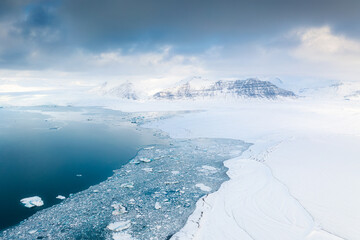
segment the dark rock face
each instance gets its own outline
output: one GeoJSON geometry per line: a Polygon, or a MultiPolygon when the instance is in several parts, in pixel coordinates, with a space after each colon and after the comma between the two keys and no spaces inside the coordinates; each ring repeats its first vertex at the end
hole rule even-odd
{"type": "Polygon", "coordinates": [[[270,82],[266,81],[262,81],[257,79],[245,79],[247,80],[225,81],[218,81],[211,85],[207,88],[199,89],[192,89],[189,82],[177,88],[159,92],[152,96],[156,99],[189,99],[199,97],[203,98],[206,97],[213,97],[217,96],[222,97],[233,97],[256,98],[275,99],[279,97],[296,97],[296,95],[291,91],[286,90],[278,87],[270,82]]]}

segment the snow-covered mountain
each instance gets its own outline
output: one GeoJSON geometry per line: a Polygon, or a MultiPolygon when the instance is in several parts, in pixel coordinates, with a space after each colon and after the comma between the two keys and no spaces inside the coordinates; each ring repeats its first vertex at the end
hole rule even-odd
{"type": "Polygon", "coordinates": [[[138,100],[154,99],[157,100],[173,100],[215,98],[221,99],[240,98],[245,99],[249,98],[270,99],[275,99],[280,97],[293,98],[297,96],[294,92],[281,88],[277,86],[269,81],[264,81],[254,78],[250,78],[245,80],[225,81],[221,80],[216,82],[205,81],[201,79],[182,81],[174,86],[160,91],[149,88],[146,89],[137,87],[132,83],[128,82],[118,85],[111,85],[106,82],[91,91],[104,96],[111,96],[123,99],[138,100]]]}
{"type": "Polygon", "coordinates": [[[205,98],[219,97],[222,98],[254,98],[271,99],[275,99],[279,97],[296,97],[296,95],[291,91],[286,90],[278,87],[272,83],[268,81],[263,81],[252,78],[244,80],[228,81],[218,81],[205,87],[196,88],[192,86],[190,81],[177,87],[158,92],[153,95],[153,98],[158,99],[169,99],[173,100],[180,99],[205,98]]]}
{"type": "Polygon", "coordinates": [[[139,99],[139,97],[138,93],[134,88],[133,84],[130,82],[126,82],[120,85],[113,87],[109,87],[108,83],[106,82],[100,86],[94,90],[94,91],[99,93],[103,95],[115,96],[116,97],[124,99],[137,100],[139,99]]]}

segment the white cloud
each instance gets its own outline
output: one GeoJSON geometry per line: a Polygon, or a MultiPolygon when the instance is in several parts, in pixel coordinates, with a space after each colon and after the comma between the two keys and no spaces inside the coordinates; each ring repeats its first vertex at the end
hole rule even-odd
{"type": "Polygon", "coordinates": [[[331,64],[334,65],[352,67],[356,64],[359,68],[360,60],[360,42],[346,37],[341,35],[334,34],[329,26],[324,26],[324,27],[299,30],[294,33],[300,41],[300,45],[296,48],[292,52],[295,57],[301,59],[308,61],[331,64]]]}

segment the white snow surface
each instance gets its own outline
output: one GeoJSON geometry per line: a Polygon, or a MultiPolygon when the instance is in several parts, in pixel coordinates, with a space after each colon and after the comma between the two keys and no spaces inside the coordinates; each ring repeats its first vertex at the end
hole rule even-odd
{"type": "Polygon", "coordinates": [[[359,225],[360,219],[360,160],[360,106],[358,102],[341,100],[331,101],[299,99],[294,101],[250,102],[233,104],[213,103],[180,103],[182,107],[205,109],[201,112],[195,112],[149,123],[147,127],[159,128],[169,133],[171,137],[182,138],[211,137],[241,139],[255,144],[244,154],[225,163],[229,170],[230,181],[225,182],[218,191],[200,200],[195,211],[183,229],[172,238],[175,239],[280,239],[284,240],[305,239],[360,239],[359,225]]]}
{"type": "Polygon", "coordinates": [[[24,198],[19,201],[24,204],[25,207],[30,208],[35,207],[39,207],[44,205],[44,203],[41,198],[37,196],[33,196],[33,197],[24,198]]]}

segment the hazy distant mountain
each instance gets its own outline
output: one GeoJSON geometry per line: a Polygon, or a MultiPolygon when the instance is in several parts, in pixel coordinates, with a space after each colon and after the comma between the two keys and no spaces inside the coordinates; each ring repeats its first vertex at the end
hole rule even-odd
{"type": "Polygon", "coordinates": [[[133,84],[129,82],[124,83],[115,87],[108,87],[108,85],[106,82],[102,84],[97,90],[99,92],[103,95],[115,96],[116,97],[124,99],[138,100],[139,98],[138,94],[134,89],[133,84]]]}
{"type": "Polygon", "coordinates": [[[206,87],[194,88],[191,85],[191,81],[177,87],[158,92],[152,96],[156,99],[183,99],[202,98],[223,97],[252,98],[275,99],[279,97],[296,97],[296,95],[291,91],[286,90],[278,87],[272,83],[267,81],[263,81],[256,79],[245,79],[247,80],[225,81],[218,81],[206,87]]]}

